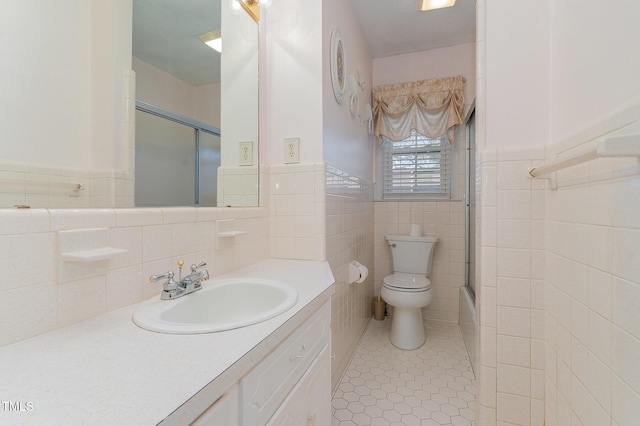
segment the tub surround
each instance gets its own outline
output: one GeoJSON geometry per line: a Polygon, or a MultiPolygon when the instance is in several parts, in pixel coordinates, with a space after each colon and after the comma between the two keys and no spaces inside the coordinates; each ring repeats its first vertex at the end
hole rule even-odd
{"type": "Polygon", "coordinates": [[[25,404],[31,401],[32,411],[4,411],[2,421],[27,423],[104,424],[156,424],[164,420],[166,424],[189,423],[240,378],[314,312],[331,299],[334,279],[327,262],[296,260],[269,259],[216,277],[206,285],[218,279],[243,277],[264,278],[286,281],[296,287],[299,295],[298,301],[290,310],[265,322],[230,331],[196,335],[173,335],[150,332],[136,326],[130,319],[138,305],[133,305],[11,345],[0,348],[0,363],[5,366],[0,391],[4,400],[25,404]]]}

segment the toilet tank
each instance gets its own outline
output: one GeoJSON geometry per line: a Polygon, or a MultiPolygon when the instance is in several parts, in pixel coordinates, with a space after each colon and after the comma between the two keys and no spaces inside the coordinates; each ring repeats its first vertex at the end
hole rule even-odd
{"type": "Polygon", "coordinates": [[[403,235],[389,235],[384,237],[390,245],[393,258],[393,271],[398,272],[430,275],[431,268],[434,249],[438,238],[430,236],[414,237],[403,235]]]}

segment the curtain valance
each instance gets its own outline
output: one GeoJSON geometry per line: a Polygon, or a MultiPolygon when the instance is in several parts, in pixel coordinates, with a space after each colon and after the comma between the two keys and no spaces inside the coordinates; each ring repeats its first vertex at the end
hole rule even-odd
{"type": "Polygon", "coordinates": [[[460,76],[379,86],[373,87],[374,99],[373,113],[375,125],[374,133],[382,142],[382,136],[394,141],[399,141],[409,137],[412,129],[430,138],[436,138],[446,134],[451,145],[454,146],[454,128],[463,121],[464,98],[463,89],[466,79],[460,76]]]}

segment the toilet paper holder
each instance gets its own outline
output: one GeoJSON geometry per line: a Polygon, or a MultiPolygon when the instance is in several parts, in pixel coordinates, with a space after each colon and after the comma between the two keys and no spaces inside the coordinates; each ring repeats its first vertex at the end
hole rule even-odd
{"type": "Polygon", "coordinates": [[[368,275],[368,268],[358,262],[354,260],[349,264],[348,273],[349,276],[348,280],[349,284],[354,283],[360,283],[364,282],[368,275]]]}

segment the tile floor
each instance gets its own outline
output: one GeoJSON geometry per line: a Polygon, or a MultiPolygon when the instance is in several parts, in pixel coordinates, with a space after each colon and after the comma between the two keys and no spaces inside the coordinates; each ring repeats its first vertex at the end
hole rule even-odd
{"type": "Polygon", "coordinates": [[[399,425],[437,426],[442,425],[466,426],[475,424],[475,378],[458,324],[433,321],[425,321],[427,341],[421,348],[411,351],[400,350],[389,342],[390,320],[378,321],[372,319],[333,397],[332,404],[332,426],[345,426],[364,425],[368,426],[399,425]]]}

